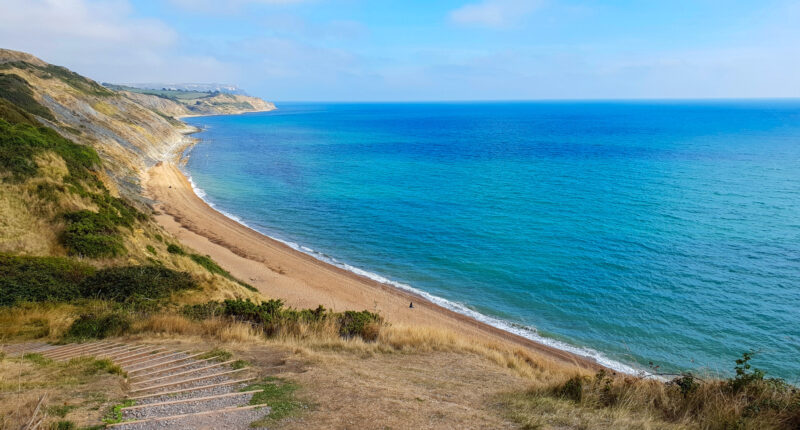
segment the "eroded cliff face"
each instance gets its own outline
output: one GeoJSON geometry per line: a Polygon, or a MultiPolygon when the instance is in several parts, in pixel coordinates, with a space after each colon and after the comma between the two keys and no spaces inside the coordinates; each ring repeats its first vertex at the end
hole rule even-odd
{"type": "Polygon", "coordinates": [[[274,104],[255,97],[220,93],[193,99],[174,100],[166,97],[148,94],[126,91],[119,91],[120,94],[142,106],[155,111],[166,117],[177,118],[186,116],[207,115],[239,114],[243,113],[272,111],[276,109],[274,104]]]}
{"type": "Polygon", "coordinates": [[[273,104],[254,97],[223,94],[192,101],[191,105],[156,96],[107,89],[96,82],[61,67],[50,65],[27,53],[0,49],[0,73],[17,75],[29,83],[37,101],[51,111],[54,118],[37,118],[43,123],[55,129],[66,138],[93,147],[103,159],[107,186],[114,192],[135,200],[141,200],[140,174],[157,162],[170,159],[192,141],[185,135],[195,130],[175,118],[191,115],[231,114],[273,110],[273,104]]]}

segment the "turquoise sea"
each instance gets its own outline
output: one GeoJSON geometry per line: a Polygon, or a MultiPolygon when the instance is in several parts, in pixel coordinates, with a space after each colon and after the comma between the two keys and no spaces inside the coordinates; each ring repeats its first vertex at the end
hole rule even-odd
{"type": "Polygon", "coordinates": [[[729,373],[742,351],[758,351],[753,365],[794,382],[800,381],[800,101],[766,101],[693,101],[357,104],[278,103],[278,111],[246,115],[192,118],[187,121],[204,129],[200,143],[189,150],[187,169],[200,195],[217,208],[253,228],[325,260],[423,294],[440,304],[526,336],[591,357],[622,371],[647,370],[651,361],[663,371],[706,370],[729,373]]]}

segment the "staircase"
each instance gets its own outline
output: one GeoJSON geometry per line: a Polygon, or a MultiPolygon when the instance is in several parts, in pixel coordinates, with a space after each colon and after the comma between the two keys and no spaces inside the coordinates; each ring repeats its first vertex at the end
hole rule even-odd
{"type": "Polygon", "coordinates": [[[121,367],[127,374],[127,406],[120,409],[122,421],[108,425],[108,428],[123,430],[168,429],[250,429],[250,423],[266,416],[271,411],[267,404],[250,404],[252,397],[263,390],[240,391],[249,383],[253,383],[257,378],[248,375],[247,368],[232,369],[233,360],[220,362],[215,358],[201,358],[206,353],[193,353],[144,344],[100,341],[77,344],[55,345],[43,343],[32,343],[9,345],[0,350],[11,356],[36,353],[56,361],[67,361],[74,358],[87,357],[110,360],[121,367]]]}

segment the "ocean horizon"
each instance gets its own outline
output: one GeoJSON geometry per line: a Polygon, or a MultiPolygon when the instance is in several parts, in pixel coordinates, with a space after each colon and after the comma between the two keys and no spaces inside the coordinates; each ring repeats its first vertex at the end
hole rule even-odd
{"type": "Polygon", "coordinates": [[[685,100],[344,103],[282,103],[275,112],[185,119],[202,130],[200,143],[188,149],[186,169],[199,195],[221,212],[254,229],[324,261],[419,294],[437,304],[539,342],[595,359],[602,364],[629,374],[657,367],[659,372],[706,371],[727,375],[742,351],[757,351],[756,366],[793,382],[800,374],[800,334],[791,322],[798,320],[800,267],[800,187],[800,100],[685,100]]]}

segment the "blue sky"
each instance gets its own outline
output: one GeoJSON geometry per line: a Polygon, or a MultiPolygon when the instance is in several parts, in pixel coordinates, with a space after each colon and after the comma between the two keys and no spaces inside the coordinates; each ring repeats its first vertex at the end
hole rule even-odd
{"type": "Polygon", "coordinates": [[[238,84],[256,95],[272,100],[335,100],[339,101],[386,100],[471,100],[647,98],[800,97],[800,2],[783,0],[729,1],[450,0],[446,1],[279,0],[1,0],[0,5],[0,46],[29,52],[104,82],[214,82],[238,84]]]}

